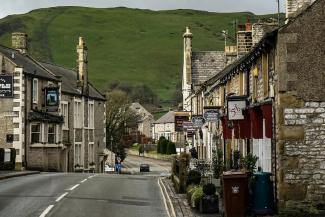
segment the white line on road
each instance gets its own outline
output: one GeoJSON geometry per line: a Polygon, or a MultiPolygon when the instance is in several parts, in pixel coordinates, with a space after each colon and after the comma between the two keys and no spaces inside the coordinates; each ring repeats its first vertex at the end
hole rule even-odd
{"type": "Polygon", "coordinates": [[[164,203],[167,211],[168,216],[171,217],[176,217],[176,213],[175,212],[174,207],[169,196],[167,192],[167,190],[164,185],[161,179],[162,178],[158,178],[158,184],[160,188],[161,192],[163,196],[164,203]],[[169,198],[168,199],[168,202],[171,208],[172,214],[171,216],[170,211],[168,207],[166,197],[169,198]],[[165,198],[164,192],[166,193],[166,196],[165,198]],[[164,191],[163,189],[164,187],[164,191]]]}
{"type": "Polygon", "coordinates": [[[40,216],[41,217],[45,217],[50,211],[54,206],[55,205],[49,205],[42,213],[40,216]]]}
{"type": "Polygon", "coordinates": [[[80,182],[82,183],[86,181],[88,180],[86,179],[85,179],[80,182]]]}
{"type": "Polygon", "coordinates": [[[73,190],[79,186],[81,184],[77,184],[75,185],[69,189],[68,190],[72,191],[73,190]]]}
{"type": "Polygon", "coordinates": [[[98,174],[94,175],[88,177],[89,179],[94,177],[98,174]]]}
{"type": "Polygon", "coordinates": [[[64,193],[59,197],[56,199],[56,202],[59,202],[62,198],[68,194],[66,191],[65,193],[64,193]]]}

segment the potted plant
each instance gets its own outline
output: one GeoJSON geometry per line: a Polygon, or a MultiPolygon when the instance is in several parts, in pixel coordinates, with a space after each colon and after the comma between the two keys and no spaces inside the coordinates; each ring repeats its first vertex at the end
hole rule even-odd
{"type": "Polygon", "coordinates": [[[74,171],[77,172],[82,172],[83,170],[83,166],[79,164],[75,164],[74,167],[74,171]]]}
{"type": "Polygon", "coordinates": [[[89,164],[89,168],[90,172],[94,172],[95,168],[95,163],[94,162],[90,162],[89,164]]]}
{"type": "Polygon", "coordinates": [[[199,210],[200,203],[201,197],[202,199],[204,192],[203,194],[203,190],[202,186],[197,186],[199,187],[196,187],[192,195],[191,200],[191,206],[197,208],[199,210]]]}
{"type": "Polygon", "coordinates": [[[218,213],[219,211],[219,200],[217,195],[216,194],[216,187],[214,184],[210,183],[203,185],[203,195],[200,200],[200,212],[203,213],[218,213]]]}

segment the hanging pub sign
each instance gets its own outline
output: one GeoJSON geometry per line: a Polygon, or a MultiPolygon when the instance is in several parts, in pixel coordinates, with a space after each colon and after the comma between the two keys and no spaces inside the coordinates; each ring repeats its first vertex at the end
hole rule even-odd
{"type": "Polygon", "coordinates": [[[58,87],[48,87],[46,88],[45,89],[45,99],[46,107],[47,111],[52,112],[56,111],[58,110],[59,102],[59,91],[58,87]]]}
{"type": "Polygon", "coordinates": [[[204,107],[204,112],[203,116],[206,122],[217,122],[219,119],[219,111],[220,107],[214,106],[208,106],[204,107]]]}
{"type": "Polygon", "coordinates": [[[228,97],[227,100],[227,108],[228,120],[243,120],[244,118],[243,111],[246,107],[246,98],[244,97],[228,97]]]}
{"type": "Polygon", "coordinates": [[[189,121],[190,112],[189,114],[189,112],[181,111],[179,112],[175,112],[175,132],[182,132],[183,130],[183,122],[188,121],[189,121]]]}
{"type": "Polygon", "coordinates": [[[13,96],[13,76],[5,75],[0,75],[0,98],[12,98],[13,96]]]}
{"type": "Polygon", "coordinates": [[[205,121],[202,115],[193,115],[191,121],[195,127],[202,127],[202,126],[205,122],[205,121]]]}

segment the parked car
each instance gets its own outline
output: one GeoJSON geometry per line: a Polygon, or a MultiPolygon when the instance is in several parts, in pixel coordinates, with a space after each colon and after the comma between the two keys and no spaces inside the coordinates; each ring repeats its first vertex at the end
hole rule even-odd
{"type": "Polygon", "coordinates": [[[105,167],[105,173],[115,172],[113,171],[115,171],[114,167],[111,166],[106,164],[105,167]]]}
{"type": "Polygon", "coordinates": [[[140,172],[150,172],[150,168],[149,164],[140,164],[140,172]]]}

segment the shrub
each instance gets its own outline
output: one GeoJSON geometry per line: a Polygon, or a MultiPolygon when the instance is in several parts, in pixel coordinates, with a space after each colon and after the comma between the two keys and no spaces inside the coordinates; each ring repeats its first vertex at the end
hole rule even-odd
{"type": "Polygon", "coordinates": [[[195,188],[195,190],[192,195],[191,200],[193,204],[194,202],[195,206],[195,207],[199,207],[200,199],[204,196],[202,186],[198,186],[200,187],[195,188]]]}
{"type": "Polygon", "coordinates": [[[189,185],[186,190],[187,198],[189,204],[191,204],[191,199],[194,192],[198,186],[196,185],[189,185]]]}
{"type": "Polygon", "coordinates": [[[216,186],[214,184],[210,183],[206,184],[203,186],[203,191],[205,195],[214,195],[216,192],[216,186]]]}
{"type": "Polygon", "coordinates": [[[201,173],[198,171],[194,170],[190,170],[187,176],[187,178],[186,185],[188,186],[192,184],[197,185],[199,185],[201,181],[201,173]]]}
{"type": "Polygon", "coordinates": [[[243,162],[242,163],[244,168],[249,172],[253,173],[256,169],[256,163],[258,159],[258,157],[257,156],[252,154],[253,153],[248,153],[250,154],[246,154],[248,155],[242,159],[243,162]]]}
{"type": "Polygon", "coordinates": [[[176,150],[176,146],[174,142],[170,142],[169,140],[167,147],[167,151],[166,154],[171,155],[172,154],[176,154],[177,153],[176,150]]]}
{"type": "Polygon", "coordinates": [[[212,162],[213,168],[213,172],[214,178],[219,178],[221,173],[222,173],[224,165],[223,164],[223,154],[221,149],[217,149],[217,151],[214,150],[213,153],[212,162]]]}
{"type": "Polygon", "coordinates": [[[161,144],[160,151],[161,149],[161,154],[166,154],[167,152],[167,146],[169,142],[168,140],[164,139],[161,144]]]}
{"type": "Polygon", "coordinates": [[[157,153],[163,153],[161,152],[162,150],[162,144],[164,140],[166,140],[164,136],[161,136],[158,141],[157,144],[157,153]]]}
{"type": "Polygon", "coordinates": [[[139,154],[140,154],[144,153],[145,149],[144,150],[144,145],[142,144],[140,144],[138,148],[139,152],[139,154]]]}

